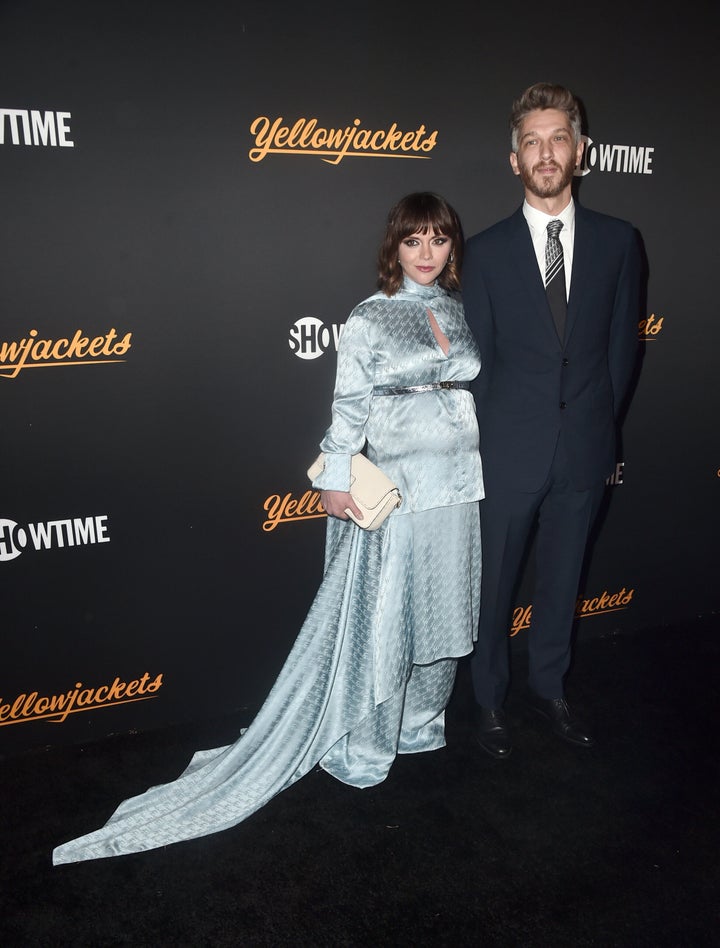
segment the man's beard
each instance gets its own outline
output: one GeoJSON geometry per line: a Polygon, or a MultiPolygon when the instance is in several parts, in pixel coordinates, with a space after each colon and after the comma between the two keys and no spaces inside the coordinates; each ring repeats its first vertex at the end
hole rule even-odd
{"type": "Polygon", "coordinates": [[[570,161],[564,169],[557,162],[553,162],[554,166],[560,169],[560,177],[552,179],[541,177],[539,180],[533,176],[532,170],[519,163],[518,165],[521,179],[526,189],[539,198],[550,198],[558,196],[572,183],[574,168],[570,161]]]}

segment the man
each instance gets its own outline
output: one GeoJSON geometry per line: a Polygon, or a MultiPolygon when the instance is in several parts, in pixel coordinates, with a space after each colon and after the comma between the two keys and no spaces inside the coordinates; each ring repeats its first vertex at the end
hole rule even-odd
{"type": "Polygon", "coordinates": [[[483,574],[479,636],[471,666],[474,691],[480,710],[479,744],[494,757],[506,758],[513,747],[502,708],[509,681],[509,625],[514,592],[531,528],[537,521],[536,574],[528,642],[530,703],[560,737],[579,746],[590,746],[594,740],[565,702],[563,683],[569,665],[571,628],[587,536],[615,462],[615,422],[632,374],[636,356],[641,286],[641,259],[636,235],[631,224],[581,208],[571,196],[573,173],[583,157],[578,100],[564,87],[540,82],[526,90],[512,105],[510,166],[524,186],[525,201],[514,215],[468,240],[463,271],[463,290],[467,321],[479,341],[484,366],[476,384],[486,496],[481,503],[483,574]]]}

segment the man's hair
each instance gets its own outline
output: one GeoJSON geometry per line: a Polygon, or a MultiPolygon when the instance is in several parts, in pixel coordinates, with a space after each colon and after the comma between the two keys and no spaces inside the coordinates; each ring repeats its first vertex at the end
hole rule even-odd
{"type": "Polygon", "coordinates": [[[554,109],[566,113],[573,132],[576,146],[580,141],[581,135],[581,119],[579,103],[573,94],[563,86],[549,83],[538,83],[529,87],[513,102],[510,116],[511,146],[512,151],[517,153],[519,145],[518,137],[521,124],[527,115],[536,110],[554,109]]]}
{"type": "Polygon", "coordinates": [[[459,216],[443,197],[430,192],[416,192],[404,197],[390,210],[385,233],[378,255],[378,286],[386,295],[391,296],[399,290],[403,280],[403,273],[398,260],[398,249],[401,241],[412,234],[433,232],[448,237],[452,243],[451,256],[437,281],[446,290],[459,290],[463,248],[463,233],[459,216]]]}

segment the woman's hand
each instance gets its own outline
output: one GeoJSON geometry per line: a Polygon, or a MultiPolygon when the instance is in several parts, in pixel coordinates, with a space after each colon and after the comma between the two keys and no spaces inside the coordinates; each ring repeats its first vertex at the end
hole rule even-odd
{"type": "Polygon", "coordinates": [[[346,509],[349,509],[359,520],[363,519],[362,514],[349,492],[345,492],[332,490],[321,490],[320,494],[322,505],[328,515],[343,520],[349,519],[346,509]]]}

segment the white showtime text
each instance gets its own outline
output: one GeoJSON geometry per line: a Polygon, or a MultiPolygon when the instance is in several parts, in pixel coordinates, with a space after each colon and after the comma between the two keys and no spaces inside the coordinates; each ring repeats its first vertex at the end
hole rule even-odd
{"type": "Polygon", "coordinates": [[[6,134],[9,129],[10,141],[13,145],[20,145],[74,147],[74,143],[69,137],[71,133],[69,122],[71,118],[71,112],[59,112],[0,108],[0,145],[6,144],[6,134]]]}

